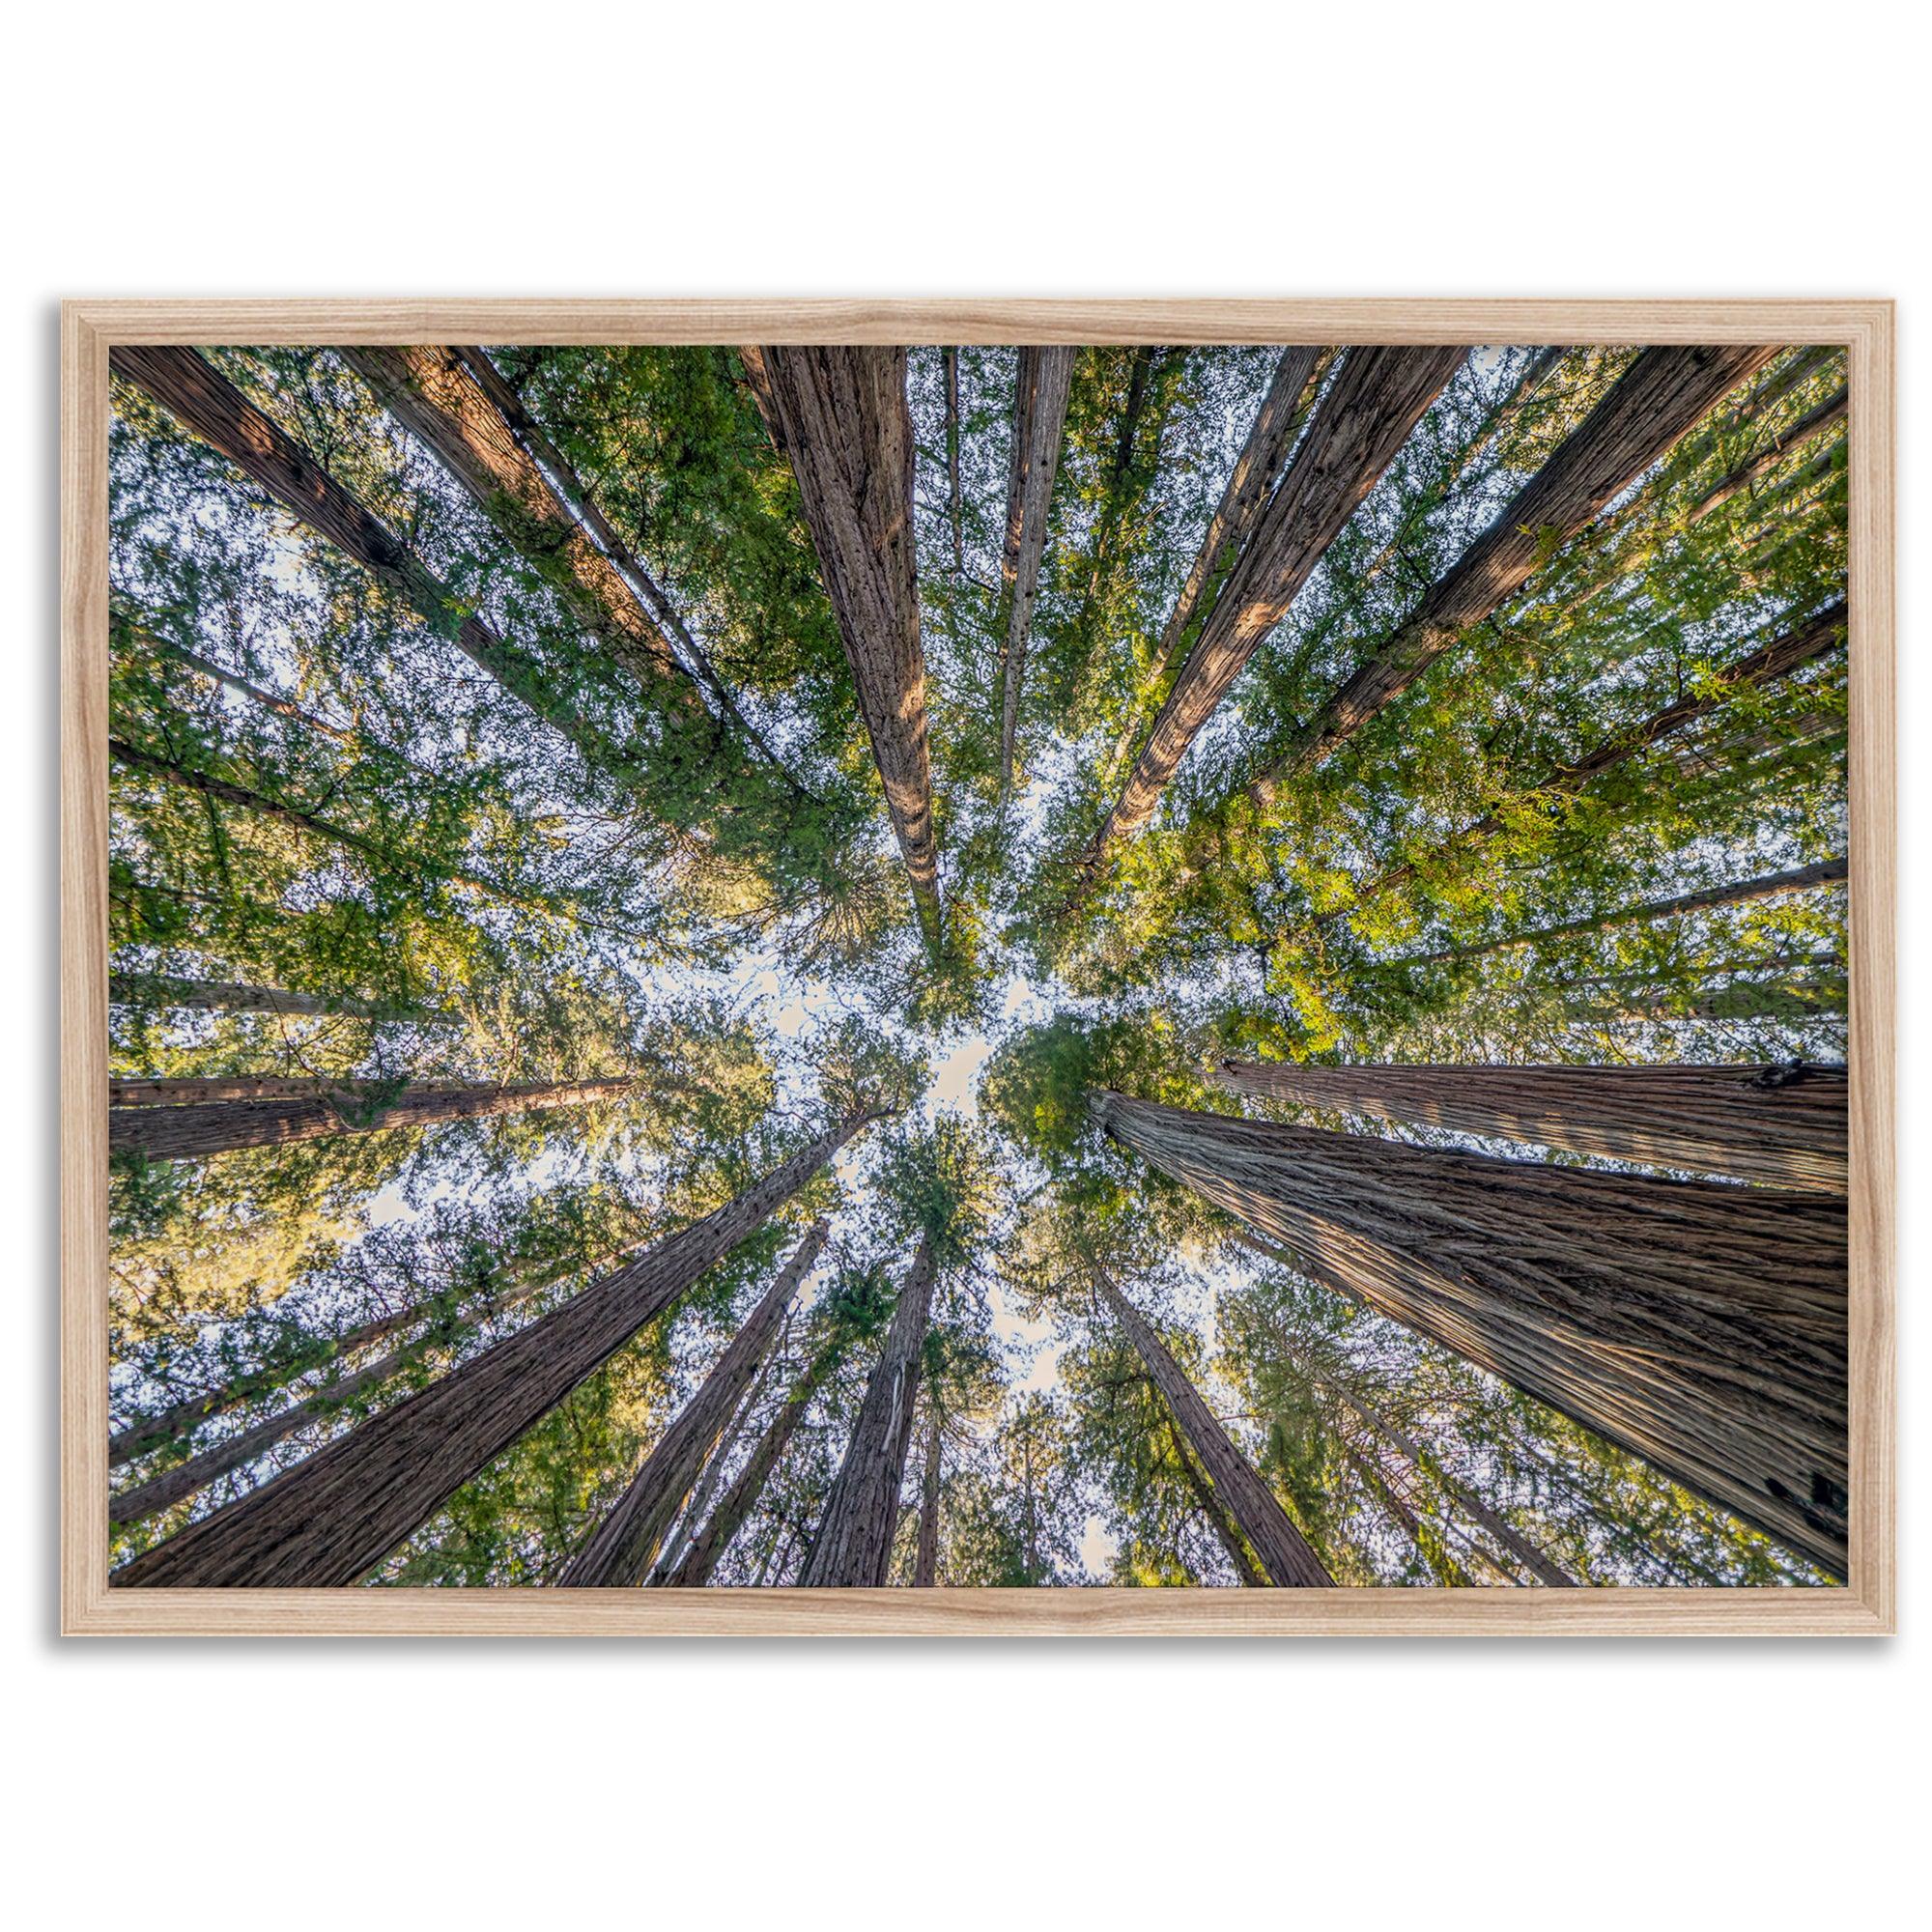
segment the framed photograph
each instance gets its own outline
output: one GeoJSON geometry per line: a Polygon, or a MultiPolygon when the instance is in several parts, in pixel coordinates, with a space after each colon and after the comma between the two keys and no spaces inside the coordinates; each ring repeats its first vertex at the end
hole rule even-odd
{"type": "Polygon", "coordinates": [[[64,322],[63,1606],[71,1634],[1880,1634],[1893,1629],[1892,309],[1872,300],[351,301],[73,301],[64,322]]]}

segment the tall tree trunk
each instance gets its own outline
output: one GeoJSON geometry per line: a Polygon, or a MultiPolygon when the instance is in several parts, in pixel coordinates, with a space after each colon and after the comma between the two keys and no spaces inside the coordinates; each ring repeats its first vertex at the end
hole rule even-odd
{"type": "Polygon", "coordinates": [[[1845,1203],[1828,1197],[1567,1169],[1197,1113],[1100,1093],[1094,1110],[1110,1134],[1178,1180],[1293,1250],[1318,1279],[1340,1279],[1378,1310],[1563,1412],[1837,1575],[1844,1575],[1847,1532],[1847,1265],[1845,1203]]]}
{"type": "MultiPolygon", "coordinates": [[[[1847,608],[1842,599],[1776,640],[1735,661],[1703,685],[1695,696],[1680,698],[1635,725],[1620,730],[1569,764],[1552,769],[1525,790],[1554,799],[1577,796],[1593,781],[1719,709],[1740,691],[1772,684],[1836,648],[1846,636],[1847,608]]],[[[1359,885],[1352,899],[1316,923],[1326,926],[1415,876],[1418,867],[1411,862],[1390,867],[1359,885]]],[[[1438,855],[1461,851],[1505,829],[1503,817],[1492,812],[1447,838],[1433,849],[1438,855]]]]}
{"type": "Polygon", "coordinates": [[[744,1240],[881,1111],[868,1108],[846,1119],[731,1201],[580,1293],[560,1308],[481,1353],[435,1385],[367,1422],[285,1473],[111,1573],[114,1585],[334,1585],[355,1582],[690,1288],[711,1265],[744,1240]]]}
{"type": "Polygon", "coordinates": [[[914,439],[905,392],[906,352],[900,348],[801,346],[741,349],[744,367],[774,440],[790,462],[854,681],[859,708],[869,737],[928,952],[937,958],[941,944],[941,915],[914,538],[914,439]]]}
{"type": "MultiPolygon", "coordinates": [[[[295,1432],[338,1412],[364,1394],[381,1388],[405,1369],[420,1351],[419,1342],[395,1350],[141,1484],[109,1497],[109,1520],[116,1525],[130,1524],[157,1514],[233,1471],[246,1467],[295,1432]]],[[[474,1330],[506,1310],[525,1302],[572,1270],[571,1266],[553,1264],[461,1311],[444,1331],[452,1338],[474,1330]]],[[[423,1312],[424,1303],[396,1317],[364,1325],[363,1333],[382,1333],[423,1312]]],[[[348,1337],[329,1351],[331,1356],[345,1351],[348,1337]]]]}
{"type": "Polygon", "coordinates": [[[921,1354],[929,1321],[936,1272],[928,1239],[923,1238],[898,1292],[892,1322],[799,1581],[804,1586],[882,1587],[887,1581],[921,1372],[921,1354]]]}
{"type": "Polygon", "coordinates": [[[956,346],[944,349],[946,452],[949,487],[949,505],[955,575],[963,577],[965,570],[963,505],[960,467],[960,433],[959,350],[956,346]]]}
{"type": "Polygon", "coordinates": [[[1170,692],[1113,809],[1090,844],[1084,860],[1092,875],[1113,840],[1137,834],[1149,821],[1182,757],[1264,639],[1280,622],[1321,555],[1382,473],[1467,353],[1463,349],[1366,347],[1349,350],[1324,394],[1289,470],[1256,520],[1246,548],[1236,559],[1192,651],[1170,692]]]}
{"type": "MultiPolygon", "coordinates": [[[[109,1104],[112,1108],[175,1105],[224,1100],[310,1098],[338,1099],[350,1104],[379,1100],[394,1091],[392,1083],[357,1077],[238,1075],[173,1078],[110,1078],[109,1104]]],[[[412,1091],[419,1093],[498,1092],[497,1083],[453,1079],[412,1082],[412,1091]]]]}
{"type": "Polygon", "coordinates": [[[1548,939],[1681,916],[1688,913],[1752,902],[1844,882],[1848,875],[1848,861],[1841,856],[1774,874],[1605,912],[1489,941],[1408,956],[1387,963],[1402,966],[1428,964],[1479,957],[1494,952],[1548,939]]]}
{"type": "Polygon", "coordinates": [[[942,1437],[937,1404],[929,1404],[928,1423],[925,1440],[921,1507],[914,1579],[914,1587],[932,1587],[937,1585],[939,1523],[942,1462],[942,1437]]]}
{"type": "Polygon", "coordinates": [[[1687,523],[1693,525],[1754,483],[1758,478],[1789,455],[1843,418],[1848,411],[1848,390],[1842,389],[1799,419],[1765,448],[1711,487],[1688,514],[1687,523]]]}
{"type": "Polygon", "coordinates": [[[1274,1586],[1325,1586],[1333,1582],[1318,1556],[1287,1515],[1273,1492],[1239,1452],[1170,1351],[1104,1270],[1095,1265],[1093,1276],[1097,1293],[1121,1323],[1167,1403],[1173,1418],[1205,1469],[1213,1492],[1220,1497],[1274,1586]]]}
{"type": "Polygon", "coordinates": [[[229,1151],[311,1140],[347,1132],[367,1132],[518,1113],[550,1111],[617,1098],[636,1090],[638,1081],[631,1077],[556,1083],[483,1084],[465,1090],[437,1086],[404,1088],[386,1099],[339,1094],[330,1097],[220,1101],[167,1107],[114,1109],[108,1114],[110,1152],[140,1152],[152,1159],[197,1159],[229,1151]]]}
{"type": "Polygon", "coordinates": [[[613,1508],[557,1576],[559,1585],[582,1587],[636,1585],[647,1575],[665,1535],[768,1351],[790,1303],[829,1236],[829,1225],[821,1219],[812,1226],[696,1393],[669,1425],[613,1508]]]}
{"type": "Polygon", "coordinates": [[[1847,1080],[1845,1067],[1833,1065],[1761,1066],[1661,1064],[1626,1065],[1311,1065],[1229,1060],[1221,1064],[1221,1083],[1234,1092],[1391,1121],[1409,1122],[1598,1156],[1732,1177],[1779,1187],[1841,1194],[1847,1191],[1847,1080]]]}
{"type": "Polygon", "coordinates": [[[110,354],[111,369],[134,384],[307,526],[358,562],[411,606],[433,631],[445,638],[543,719],[569,737],[594,762],[610,764],[613,750],[604,735],[556,693],[539,667],[512,648],[427,568],[390,529],[328,476],[324,469],[191,348],[118,345],[110,354]]]}
{"type": "Polygon", "coordinates": [[[1594,520],[1628,485],[1662,457],[1712,407],[1778,353],[1771,347],[1653,347],[1642,352],[1601,402],[1383,644],[1340,686],[1271,761],[1253,788],[1264,799],[1281,780],[1318,765],[1404,691],[1469,628],[1493,613],[1559,546],[1594,520]]]}
{"type": "MultiPolygon", "coordinates": [[[[695,1535],[703,1524],[731,1460],[760,1403],[773,1373],[774,1357],[770,1352],[743,1394],[730,1420],[706,1459],[682,1511],[663,1542],[641,1584],[648,1585],[665,1583],[691,1547],[695,1535]]],[[[775,1349],[781,1348],[784,1331],[782,1325],[775,1349]]]]}
{"type": "Polygon", "coordinates": [[[1208,1483],[1177,1423],[1170,1423],[1170,1437],[1179,1463],[1201,1514],[1220,1543],[1235,1569],[1239,1581],[1244,1587],[1268,1587],[1268,1579],[1257,1564],[1231,1515],[1208,1483]]]}
{"type": "Polygon", "coordinates": [[[706,1583],[759,1499],[772,1473],[824,1382],[842,1357],[842,1350],[831,1343],[818,1352],[769,1424],[710,1517],[695,1532],[664,1581],[670,1587],[700,1587],[706,1583]]]}
{"type": "Polygon", "coordinates": [[[368,1000],[344,994],[318,994],[158,974],[118,973],[110,975],[109,993],[112,1004],[135,1007],[168,1007],[188,1010],[237,1010],[297,1015],[344,1016],[384,1020],[414,1020],[448,1023],[449,1015],[402,1004],[368,1000]]]}
{"type": "Polygon", "coordinates": [[[1011,792],[1018,708],[1050,505],[1062,443],[1075,354],[1072,348],[1024,346],[1019,348],[1006,531],[1003,549],[1001,585],[1006,625],[1001,663],[1002,710],[1000,796],[1003,802],[1011,792]]]}

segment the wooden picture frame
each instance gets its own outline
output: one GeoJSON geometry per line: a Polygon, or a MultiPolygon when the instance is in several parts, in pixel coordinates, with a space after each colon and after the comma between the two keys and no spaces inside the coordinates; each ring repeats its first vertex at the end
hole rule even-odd
{"type": "Polygon", "coordinates": [[[62,397],[62,1625],[66,1634],[748,1634],[934,1635],[1470,1634],[1876,1635],[1895,1629],[1893,308],[1871,299],[1608,300],[1423,299],[947,300],[87,299],[64,304],[62,397]],[[106,1091],[108,1024],[106,926],[109,351],[115,344],[923,342],[1765,342],[1843,345],[1850,386],[1850,1578],[1844,1587],[1315,1590],[1120,1589],[921,1590],[159,1589],[109,1592],[107,1577],[106,1091]]]}

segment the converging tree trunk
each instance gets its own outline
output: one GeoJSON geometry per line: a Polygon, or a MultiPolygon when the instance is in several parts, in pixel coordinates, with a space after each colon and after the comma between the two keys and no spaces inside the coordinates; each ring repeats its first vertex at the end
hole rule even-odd
{"type": "Polygon", "coordinates": [[[1755,483],[1757,479],[1794,452],[1845,417],[1848,410],[1848,391],[1842,388],[1777,436],[1766,447],[1710,488],[1688,514],[1687,523],[1693,525],[1755,483]]]}
{"type": "Polygon", "coordinates": [[[922,1496],[914,1577],[914,1587],[935,1587],[937,1583],[943,1442],[938,1406],[930,1403],[924,1447],[922,1496]]]}
{"type": "Polygon", "coordinates": [[[921,1354],[929,1321],[936,1272],[929,1241],[923,1238],[899,1289],[892,1322],[799,1581],[804,1586],[883,1587],[887,1580],[920,1379],[921,1354]]]}
{"type": "Polygon", "coordinates": [[[1018,709],[1050,505],[1061,448],[1075,356],[1073,348],[1022,346],[1018,355],[1006,532],[1003,549],[1001,585],[1006,623],[1001,665],[1002,713],[1000,795],[1003,801],[1011,791],[1018,709]]]}
{"type": "Polygon", "coordinates": [[[1820,1196],[1570,1169],[1197,1113],[1100,1092],[1093,1104],[1107,1132],[1166,1173],[1293,1251],[1317,1279],[1338,1281],[1374,1308],[1548,1404],[1842,1577],[1847,1542],[1847,1227],[1844,1202],[1820,1196]]]}
{"type": "Polygon", "coordinates": [[[1401,694],[1469,628],[1493,612],[1563,543],[1595,519],[1622,490],[1662,457],[1723,396],[1773,358],[1775,347],[1656,347],[1644,350],[1593,411],[1384,643],[1342,684],[1274,757],[1253,788],[1264,799],[1281,780],[1317,765],[1401,694]]]}
{"type": "Polygon", "coordinates": [[[941,917],[913,521],[914,439],[905,391],[906,352],[899,348],[800,346],[741,349],[746,372],[774,440],[790,462],[852,674],[928,952],[937,957],[941,943],[941,917]]]}
{"type": "Polygon", "coordinates": [[[632,1586],[643,1580],[679,1509],[770,1349],[788,1306],[829,1236],[829,1225],[821,1219],[812,1226],[693,1399],[671,1422],[615,1505],[555,1578],[561,1586],[632,1586]]]}
{"type": "Polygon", "coordinates": [[[448,1023],[448,1015],[404,1004],[370,1000],[345,994],[319,994],[157,974],[119,973],[110,975],[109,997],[114,1004],[141,1008],[172,1008],[187,1010],[236,1010],[296,1015],[336,1016],[448,1023]]]}
{"type": "Polygon", "coordinates": [[[619,1098],[638,1088],[636,1078],[555,1083],[476,1084],[466,1089],[436,1085],[355,1093],[339,1091],[325,1097],[220,1100],[186,1105],[110,1109],[109,1152],[140,1152],[152,1159],[197,1159],[234,1150],[307,1141],[344,1132],[366,1132],[518,1113],[544,1112],[619,1098]]]}
{"type": "Polygon", "coordinates": [[[1771,1185],[1843,1195],[1847,1188],[1847,1075],[1841,1065],[1753,1066],[1712,1065],[1313,1065],[1223,1061],[1222,1083],[1235,1092],[1385,1120],[1421,1123],[1609,1158],[1732,1177],[1771,1185]]]}
{"type": "Polygon", "coordinates": [[[1322,397],[1287,474],[1255,521],[1253,531],[1153,724],[1122,792],[1084,856],[1091,874],[1114,840],[1135,835],[1148,822],[1185,753],[1218,706],[1256,648],[1282,619],[1323,553],[1382,473],[1467,353],[1463,349],[1368,347],[1350,349],[1322,397]]]}
{"type": "Polygon", "coordinates": [[[869,1108],[846,1119],[731,1201],[580,1293],[560,1308],[481,1353],[431,1387],[371,1420],[258,1490],[219,1510],[111,1574],[115,1585],[328,1585],[353,1583],[432,1516],[443,1503],[688,1290],[712,1264],[747,1237],[830,1160],[839,1148],[882,1113],[869,1108]]]}
{"type": "Polygon", "coordinates": [[[945,390],[946,455],[949,486],[949,507],[955,575],[963,576],[965,569],[963,502],[960,469],[960,415],[959,351],[957,347],[948,347],[943,352],[945,390]]]}
{"type": "Polygon", "coordinates": [[[1318,1556],[1287,1515],[1273,1492],[1239,1452],[1164,1344],[1102,1268],[1094,1266],[1094,1281],[1098,1295],[1121,1323],[1161,1393],[1179,1431],[1207,1472],[1207,1480],[1266,1573],[1265,1580],[1279,1587],[1328,1585],[1333,1581],[1318,1556]]]}
{"type": "Polygon", "coordinates": [[[1243,1587],[1269,1587],[1269,1579],[1262,1571],[1222,1500],[1211,1488],[1178,1425],[1170,1423],[1169,1435],[1174,1453],[1199,1512],[1220,1543],[1243,1587]]]}

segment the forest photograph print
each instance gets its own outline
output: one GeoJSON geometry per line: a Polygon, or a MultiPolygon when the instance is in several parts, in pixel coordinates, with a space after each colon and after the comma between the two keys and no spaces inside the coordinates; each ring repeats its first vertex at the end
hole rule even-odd
{"type": "Polygon", "coordinates": [[[104,346],[102,979],[105,1248],[93,1499],[107,1593],[311,1586],[419,1600],[887,1589],[911,1617],[955,1593],[1233,1600],[1255,1590],[1519,1606],[1556,1592],[1842,1596],[1852,1566],[1853,948],[1852,377],[1843,341],[1082,341],[875,342],[273,339],[104,346]]]}

